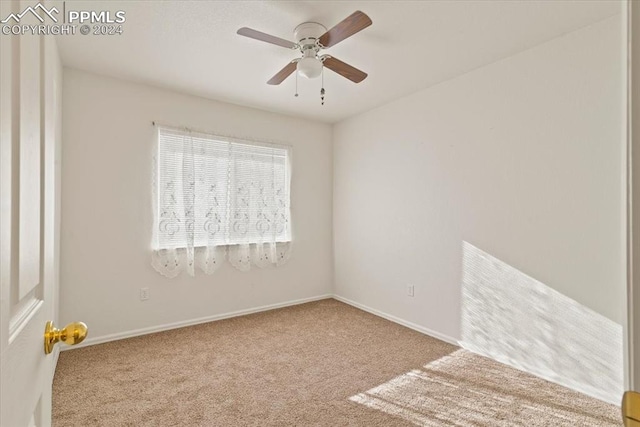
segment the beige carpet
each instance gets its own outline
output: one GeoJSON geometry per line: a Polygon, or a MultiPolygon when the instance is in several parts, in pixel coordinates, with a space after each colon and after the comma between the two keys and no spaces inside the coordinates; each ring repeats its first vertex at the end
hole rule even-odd
{"type": "Polygon", "coordinates": [[[468,352],[333,300],[317,302],[64,352],[60,357],[54,381],[53,409],[55,426],[410,426],[620,426],[620,409],[468,352]]]}

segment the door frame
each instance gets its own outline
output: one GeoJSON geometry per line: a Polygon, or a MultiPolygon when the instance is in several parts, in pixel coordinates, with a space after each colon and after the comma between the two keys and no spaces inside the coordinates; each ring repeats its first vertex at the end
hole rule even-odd
{"type": "Polygon", "coordinates": [[[626,175],[627,187],[627,314],[625,344],[627,389],[636,391],[640,391],[640,314],[638,310],[640,306],[640,75],[633,76],[633,70],[640,72],[640,1],[628,0],[626,11],[626,46],[627,66],[625,70],[627,87],[626,108],[626,135],[627,171],[626,175]]]}

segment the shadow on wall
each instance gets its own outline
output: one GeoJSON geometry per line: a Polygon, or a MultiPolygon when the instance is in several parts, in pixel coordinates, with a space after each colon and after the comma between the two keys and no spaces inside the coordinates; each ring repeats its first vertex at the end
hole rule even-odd
{"type": "Polygon", "coordinates": [[[564,427],[587,426],[621,426],[620,408],[550,383],[527,373],[506,366],[463,349],[459,349],[451,354],[426,365],[421,369],[413,370],[365,392],[353,396],[348,400],[403,419],[416,425],[433,427],[445,425],[466,425],[504,427],[523,425],[530,427],[545,426],[564,427]]]}
{"type": "Polygon", "coordinates": [[[462,315],[462,337],[460,344],[467,349],[610,403],[619,404],[624,389],[623,372],[623,343],[622,326],[567,297],[474,246],[467,242],[463,242],[462,315]]]}

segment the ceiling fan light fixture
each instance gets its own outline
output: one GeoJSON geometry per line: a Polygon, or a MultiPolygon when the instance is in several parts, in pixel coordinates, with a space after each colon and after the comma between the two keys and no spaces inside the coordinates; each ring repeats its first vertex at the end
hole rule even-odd
{"type": "Polygon", "coordinates": [[[319,77],[321,75],[323,66],[322,62],[319,59],[311,57],[304,57],[297,62],[297,70],[300,75],[306,78],[311,79],[319,77]]]}

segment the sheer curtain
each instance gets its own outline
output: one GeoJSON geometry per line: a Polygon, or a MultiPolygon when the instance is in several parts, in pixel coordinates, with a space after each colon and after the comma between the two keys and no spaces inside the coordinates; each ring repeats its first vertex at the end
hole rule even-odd
{"type": "Polygon", "coordinates": [[[252,265],[260,267],[283,264],[290,258],[292,239],[290,205],[291,149],[284,146],[255,142],[195,132],[189,130],[158,126],[154,175],[154,223],[152,249],[152,267],[165,277],[175,277],[183,270],[193,277],[196,266],[207,274],[213,274],[223,263],[226,258],[237,270],[248,271],[252,265]]]}

